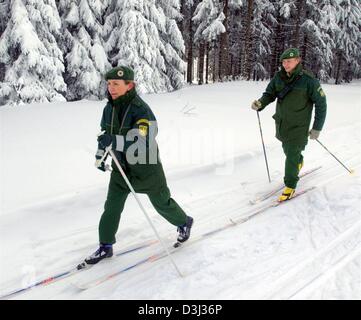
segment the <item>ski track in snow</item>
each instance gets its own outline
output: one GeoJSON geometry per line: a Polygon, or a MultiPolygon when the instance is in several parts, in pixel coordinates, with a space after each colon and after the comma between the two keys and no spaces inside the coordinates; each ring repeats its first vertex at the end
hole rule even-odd
{"type": "MultiPolygon", "coordinates": [[[[314,277],[315,271],[315,260],[320,260],[322,261],[317,263],[320,265],[318,269],[321,269],[324,260],[323,256],[332,255],[332,247],[328,250],[323,250],[326,252],[322,255],[322,254],[315,254],[311,255],[311,258],[307,259],[308,263],[297,263],[297,266],[293,269],[289,270],[275,281],[272,281],[272,293],[265,294],[267,291],[265,285],[262,290],[263,292],[261,296],[255,295],[254,298],[278,298],[285,299],[290,298],[297,293],[296,297],[306,290],[307,286],[312,286],[313,277],[317,279],[322,276],[320,275],[314,277]],[[300,278],[302,279],[301,284],[298,284],[301,288],[297,290],[301,292],[294,292],[295,284],[295,279],[300,278]],[[309,279],[311,276],[311,280],[310,284],[304,283],[305,279],[309,279]],[[318,259],[318,255],[322,257],[318,259]],[[291,289],[287,288],[291,285],[291,289]]],[[[321,187],[322,191],[322,195],[314,199],[308,200],[312,204],[318,205],[320,207],[317,211],[317,205],[313,213],[311,210],[312,216],[304,215],[300,218],[297,213],[294,218],[304,229],[307,234],[313,250],[317,250],[317,245],[315,242],[313,234],[316,232],[311,228],[320,228],[320,226],[314,226],[312,223],[319,209],[321,215],[333,210],[329,207],[329,199],[327,199],[327,192],[323,190],[325,187],[321,187]],[[327,205],[325,206],[320,205],[324,202],[327,205]]],[[[240,204],[237,200],[235,205],[226,208],[228,209],[226,214],[220,214],[213,218],[214,223],[210,223],[211,218],[205,219],[201,219],[197,220],[198,230],[204,232],[216,225],[223,222],[223,224],[232,212],[234,214],[238,211],[243,211],[239,209],[253,209],[258,207],[256,206],[251,206],[248,204],[240,204]]],[[[140,267],[138,271],[137,270],[131,271],[128,273],[142,274],[141,268],[145,272],[149,267],[150,270],[160,264],[165,266],[168,270],[167,272],[173,275],[173,277],[176,277],[173,270],[169,267],[169,262],[164,263],[165,259],[160,262],[154,263],[154,267],[149,264],[146,266],[140,267]]],[[[315,173],[310,177],[306,177],[303,182],[306,186],[308,178],[308,183],[317,178],[317,175],[325,177],[330,178],[327,174],[327,170],[324,169],[322,173],[315,173]]],[[[123,265],[125,266],[131,262],[127,257],[123,263],[115,266],[111,269],[108,268],[102,271],[106,274],[113,270],[117,270],[123,265]]],[[[69,235],[70,238],[85,232],[85,233],[94,232],[94,228],[84,228],[84,229],[69,235]]],[[[201,200],[188,204],[191,208],[193,203],[197,204],[200,208],[207,203],[207,196],[203,196],[201,200]]],[[[343,232],[335,225],[332,224],[331,226],[335,234],[342,233],[332,241],[338,243],[338,238],[341,237],[343,232]]],[[[226,289],[220,297],[235,299],[236,298],[248,298],[242,295],[238,297],[233,295],[229,296],[224,292],[228,291],[226,289]]],[[[351,228],[351,229],[359,233],[360,227],[360,222],[351,228]]],[[[143,255],[145,255],[153,252],[156,249],[153,247],[148,250],[144,250],[143,255]]],[[[44,294],[41,292],[47,288],[37,288],[32,291],[38,290],[40,295],[37,297],[39,298],[44,294]]],[[[195,270],[186,270],[186,272],[190,277],[198,268],[195,270]]],[[[204,267],[209,266],[208,258],[204,257],[205,262],[204,267]]],[[[214,202],[208,202],[208,207],[214,207],[214,202]]],[[[53,239],[54,243],[50,242],[54,247],[59,239],[53,239]]],[[[271,209],[263,215],[271,214],[270,212],[278,209],[271,209]]],[[[332,170],[330,168],[329,171],[332,171],[337,170],[338,167],[332,166],[332,170]]],[[[212,237],[210,237],[209,240],[205,240],[202,242],[213,242],[212,237]]],[[[77,298],[78,291],[75,291],[73,298],[77,298]]],[[[86,279],[86,272],[82,273],[84,274],[77,276],[79,277],[84,276],[86,279]]],[[[175,257],[178,261],[177,256],[182,254],[176,252],[175,257]]],[[[230,255],[235,259],[237,255],[235,253],[230,255]]],[[[208,195],[208,200],[214,196],[213,194],[208,195]]],[[[65,290],[66,294],[72,291],[72,289],[65,290]]],[[[181,250],[184,251],[190,250],[190,248],[185,248],[181,250]]],[[[164,298],[166,297],[162,295],[158,297],[158,299],[164,298]]],[[[339,208],[343,206],[342,203],[338,203],[339,208]]],[[[197,261],[201,260],[202,256],[201,256],[196,259],[197,261]]],[[[239,188],[235,188],[234,192],[239,191],[239,188]]],[[[294,205],[291,201],[287,206],[294,205]]],[[[55,284],[48,287],[54,286],[55,289],[58,284],[55,284]]],[[[146,294],[146,292],[143,298],[149,298],[146,294]]],[[[85,247],[90,251],[91,246],[85,247]]],[[[341,179],[345,178],[341,172],[341,179]]],[[[138,259],[140,255],[133,255],[138,259]]],[[[315,193],[319,193],[320,191],[316,189],[315,193]]],[[[358,247],[360,244],[358,235],[358,247]]],[[[228,252],[224,255],[228,258],[228,252]]],[[[59,297],[55,293],[54,298],[59,297]]],[[[42,246],[42,250],[47,249],[42,246]]],[[[167,291],[167,295],[172,294],[167,291]]],[[[29,294],[24,294],[24,299],[27,295],[29,294]]],[[[276,244],[279,248],[280,243],[276,244]]],[[[65,278],[64,283],[68,282],[65,278]]],[[[175,296],[175,298],[180,298],[182,297],[175,296]]],[[[203,298],[212,298],[207,296],[203,298]]],[[[120,298],[128,298],[123,296],[120,298]]],[[[352,249],[350,254],[352,256],[352,249]]],[[[153,296],[150,298],[157,298],[153,296]]],[[[225,193],[226,196],[229,193],[225,193]]],[[[300,201],[295,199],[294,201],[300,201]]],[[[159,251],[159,245],[157,249],[159,251]]],[[[118,277],[122,279],[122,276],[118,277]]],[[[35,294],[35,297],[39,294],[35,294]]],[[[221,198],[223,198],[222,195],[221,193],[221,198]]],[[[320,177],[319,180],[322,181],[320,177]]],[[[194,228],[194,233],[196,232],[194,228]]],[[[75,250],[76,252],[80,250],[75,250]]],[[[72,252],[67,253],[71,254],[72,252]]],[[[59,285],[63,286],[64,284],[59,285]]],[[[62,294],[59,295],[62,297],[62,294]]],[[[167,236],[169,237],[169,233],[167,236]]],[[[36,245],[40,245],[39,243],[36,245]]],[[[247,253],[245,256],[247,257],[247,253]]],[[[235,217],[236,215],[232,216],[235,217]]],[[[224,200],[223,203],[224,206],[224,200]]],[[[319,233],[318,236],[319,239],[319,233]]],[[[256,251],[257,254],[257,248],[256,251]]]]}
{"type": "MultiPolygon", "coordinates": [[[[360,214],[361,192],[360,170],[361,156],[359,148],[361,144],[360,121],[330,129],[322,141],[350,167],[356,169],[356,174],[350,175],[324,150],[311,141],[305,151],[305,170],[322,164],[322,168],[300,180],[299,190],[316,185],[316,189],[276,208],[272,208],[244,223],[185,246],[174,253],[174,259],[186,277],[180,279],[167,258],[134,268],[95,288],[80,293],[72,284],[97,273],[105,275],[118,270],[161,250],[159,243],[100,265],[88,275],[86,271],[46,286],[35,288],[13,298],[18,299],[348,299],[361,299],[360,269],[361,265],[361,218],[360,214]]],[[[0,239],[2,243],[13,243],[13,247],[2,247],[0,260],[8,262],[1,265],[0,292],[2,294],[65,270],[75,265],[96,248],[97,240],[97,226],[107,189],[105,185],[101,187],[92,187],[18,209],[0,217],[0,239]],[[21,254],[15,256],[10,253],[14,249],[21,254]],[[81,228],[81,221],[86,217],[86,225],[81,228]],[[21,241],[17,240],[17,234],[21,234],[21,241]],[[10,231],[16,227],[16,233],[10,231]]],[[[280,143],[273,143],[267,147],[272,179],[271,186],[267,182],[262,151],[256,148],[229,158],[233,165],[232,175],[217,175],[217,171],[224,164],[209,164],[170,171],[167,176],[171,191],[177,201],[196,220],[191,235],[196,236],[226,224],[232,219],[246,217],[249,211],[263,206],[264,202],[252,206],[249,202],[259,194],[267,192],[282,182],[283,166],[283,155],[280,143]]],[[[132,246],[155,237],[130,194],[125,208],[117,236],[116,250],[132,246]]],[[[140,197],[162,237],[169,243],[176,237],[175,228],[167,224],[154,210],[145,197],[140,197]]]]}

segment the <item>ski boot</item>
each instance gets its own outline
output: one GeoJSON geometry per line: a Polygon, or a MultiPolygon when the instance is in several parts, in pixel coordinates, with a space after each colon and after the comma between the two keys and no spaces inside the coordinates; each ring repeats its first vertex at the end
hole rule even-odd
{"type": "Polygon", "coordinates": [[[186,222],[184,225],[180,226],[177,229],[178,234],[179,232],[177,239],[177,243],[173,246],[176,247],[177,247],[181,245],[181,244],[189,239],[191,230],[193,223],[193,218],[189,216],[186,217],[186,222]]]}
{"type": "Polygon", "coordinates": [[[285,187],[285,189],[283,191],[282,195],[279,197],[278,202],[282,202],[290,199],[294,196],[295,192],[295,189],[287,187],[285,187]]]}
{"type": "Polygon", "coordinates": [[[113,256],[113,249],[111,244],[100,244],[99,248],[90,256],[85,259],[83,263],[79,264],[77,267],[78,270],[85,268],[90,265],[93,265],[106,258],[109,258],[113,256]]]}

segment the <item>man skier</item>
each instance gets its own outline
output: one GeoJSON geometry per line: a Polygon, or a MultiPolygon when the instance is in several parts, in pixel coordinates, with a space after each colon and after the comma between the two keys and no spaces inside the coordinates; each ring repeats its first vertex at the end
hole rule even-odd
{"type": "Polygon", "coordinates": [[[325,120],[327,107],[325,94],[321,87],[319,82],[314,75],[302,67],[299,50],[295,48],[291,48],[284,51],[280,58],[282,66],[281,70],[277,72],[268,85],[265,91],[260,99],[253,102],[251,106],[255,111],[260,111],[277,98],[276,112],[273,116],[276,126],[276,136],[282,143],[283,150],[286,157],[284,181],[286,187],[277,201],[284,201],[293,197],[299,179],[298,175],[303,165],[303,158],[302,153],[308,141],[308,136],[312,139],[317,139],[323,127],[325,120]],[[312,116],[313,105],[315,105],[315,115],[312,129],[309,131],[312,116]]]}
{"type": "MultiPolygon", "coordinates": [[[[162,166],[159,157],[158,147],[155,138],[157,131],[157,124],[156,119],[151,109],[139,96],[136,91],[133,70],[128,67],[122,66],[111,69],[105,74],[108,90],[108,102],[104,108],[101,123],[102,134],[98,138],[98,150],[96,154],[96,165],[99,170],[106,171],[105,160],[101,161],[107,147],[111,147],[136,193],[146,193],[157,212],[177,228],[178,234],[177,242],[185,242],[189,237],[194,218],[186,215],[179,205],[171,198],[162,166]]],[[[86,264],[93,265],[105,258],[110,258],[113,254],[112,246],[116,241],[115,236],[126,199],[130,191],[114,161],[112,161],[112,170],[107,197],[99,225],[99,249],[93,254],[84,260],[86,264]]]]}

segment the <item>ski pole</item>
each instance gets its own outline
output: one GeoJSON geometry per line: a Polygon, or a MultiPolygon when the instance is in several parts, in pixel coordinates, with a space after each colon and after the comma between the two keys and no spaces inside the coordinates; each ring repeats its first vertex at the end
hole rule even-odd
{"type": "Polygon", "coordinates": [[[111,149],[111,147],[108,147],[107,150],[116,164],[121,174],[132,193],[136,200],[141,210],[144,214],[146,218],[151,226],[159,241],[162,245],[165,251],[171,262],[175,268],[180,277],[184,277],[183,276],[178,268],[171,255],[169,251],[160,237],[156,229],[150,219],[137,195],[134,190],[126,175],[125,174],[114,153],[111,149]]]}
{"type": "Polygon", "coordinates": [[[95,161],[95,165],[96,167],[100,167],[100,166],[104,161],[104,167],[105,171],[112,171],[112,170],[108,164],[105,164],[106,158],[108,154],[108,150],[107,149],[104,153],[104,154],[101,159],[99,159],[95,161]]]}
{"type": "Polygon", "coordinates": [[[107,157],[109,151],[107,149],[104,153],[104,154],[100,160],[98,160],[100,164],[101,163],[104,162],[106,157],[107,157]]]}
{"type": "Polygon", "coordinates": [[[337,157],[326,148],[326,146],[325,146],[317,139],[315,139],[325,150],[339,162],[350,174],[353,174],[354,172],[354,170],[351,170],[346,167],[337,157]]]}
{"type": "Polygon", "coordinates": [[[257,111],[258,122],[259,124],[260,132],[263,148],[263,149],[265,160],[267,171],[269,181],[271,184],[271,180],[269,170],[267,158],[265,146],[263,136],[261,124],[259,113],[259,111],[257,111]]]}

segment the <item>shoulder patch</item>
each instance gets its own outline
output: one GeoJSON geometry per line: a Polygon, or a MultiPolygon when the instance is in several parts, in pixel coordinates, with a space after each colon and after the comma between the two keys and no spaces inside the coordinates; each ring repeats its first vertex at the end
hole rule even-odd
{"type": "Polygon", "coordinates": [[[325,94],[321,86],[317,89],[317,90],[321,96],[321,97],[325,97],[325,94]]]}
{"type": "Polygon", "coordinates": [[[148,131],[148,126],[143,125],[139,125],[139,132],[141,136],[145,137],[147,135],[148,131]]]}

